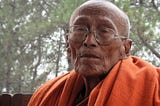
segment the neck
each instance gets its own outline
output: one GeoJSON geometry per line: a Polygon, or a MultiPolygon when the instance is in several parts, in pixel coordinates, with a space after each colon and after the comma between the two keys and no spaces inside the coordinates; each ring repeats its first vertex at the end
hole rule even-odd
{"type": "Polygon", "coordinates": [[[102,75],[104,76],[83,76],[84,81],[86,88],[86,93],[89,94],[92,90],[93,89],[94,89],[97,84],[103,80],[106,75],[102,75]]]}

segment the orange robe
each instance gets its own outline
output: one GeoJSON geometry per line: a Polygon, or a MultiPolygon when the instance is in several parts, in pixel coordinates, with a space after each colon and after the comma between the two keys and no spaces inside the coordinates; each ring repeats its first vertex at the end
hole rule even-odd
{"type": "MultiPolygon", "coordinates": [[[[157,68],[144,61],[137,57],[131,56],[129,58],[119,61],[112,69],[109,73],[90,93],[88,97],[77,105],[78,106],[160,106],[160,69],[157,68]]],[[[66,74],[49,81],[40,87],[33,95],[28,105],[29,106],[74,106],[73,104],[74,102],[81,90],[84,85],[84,81],[83,81],[82,77],[73,70],[72,71],[66,74]]]]}

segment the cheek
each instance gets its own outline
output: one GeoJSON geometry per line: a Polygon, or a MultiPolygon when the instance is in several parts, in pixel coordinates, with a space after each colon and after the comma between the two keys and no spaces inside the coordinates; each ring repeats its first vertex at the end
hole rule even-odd
{"type": "Polygon", "coordinates": [[[107,59],[111,58],[114,54],[115,53],[115,49],[112,47],[105,47],[102,49],[104,58],[107,59]]]}
{"type": "Polygon", "coordinates": [[[104,63],[107,68],[112,67],[119,59],[120,55],[119,48],[121,47],[117,46],[109,46],[111,47],[103,48],[104,53],[103,51],[104,55],[103,53],[104,57],[104,63]]]}
{"type": "Polygon", "coordinates": [[[72,64],[74,64],[74,63],[78,56],[79,52],[80,45],[75,44],[71,43],[70,43],[71,57],[72,64]]]}

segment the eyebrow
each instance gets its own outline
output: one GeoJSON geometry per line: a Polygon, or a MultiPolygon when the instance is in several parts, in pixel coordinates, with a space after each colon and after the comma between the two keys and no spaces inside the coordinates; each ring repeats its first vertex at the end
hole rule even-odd
{"type": "Polygon", "coordinates": [[[106,17],[100,17],[100,20],[104,23],[101,25],[106,25],[110,27],[111,28],[115,29],[116,31],[116,26],[112,20],[110,18],[106,17]]]}
{"type": "Polygon", "coordinates": [[[89,17],[88,16],[80,15],[82,16],[78,16],[74,19],[73,24],[82,23],[89,23],[89,17]]]}

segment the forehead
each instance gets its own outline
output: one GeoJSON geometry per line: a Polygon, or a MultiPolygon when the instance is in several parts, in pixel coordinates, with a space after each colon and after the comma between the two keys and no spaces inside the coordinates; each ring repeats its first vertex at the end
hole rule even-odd
{"type": "Polygon", "coordinates": [[[71,22],[78,16],[83,15],[85,15],[95,16],[99,15],[107,17],[111,19],[113,18],[117,8],[112,4],[109,2],[89,2],[85,3],[76,9],[73,13],[71,17],[70,23],[71,22]]]}
{"type": "Polygon", "coordinates": [[[92,4],[83,5],[77,9],[74,13],[71,24],[69,25],[80,24],[84,24],[82,23],[87,24],[91,23],[93,24],[94,22],[94,25],[107,25],[107,26],[112,28],[116,30],[117,30],[115,24],[114,25],[112,18],[110,17],[113,17],[114,13],[112,10],[113,9],[107,9],[111,7],[107,7],[107,6],[100,3],[101,4],[94,4],[90,5],[92,4]]]}
{"type": "Polygon", "coordinates": [[[106,17],[112,21],[114,23],[115,27],[120,35],[128,36],[130,25],[128,16],[120,9],[115,5],[112,3],[108,1],[94,0],[96,1],[93,0],[86,2],[80,6],[72,13],[69,24],[72,25],[73,25],[73,23],[77,17],[84,15],[88,15],[92,17],[93,18],[94,16],[94,18],[98,16],[102,16],[106,17]]]}
{"type": "Polygon", "coordinates": [[[74,18],[73,23],[79,22],[86,23],[90,21],[97,21],[97,23],[102,21],[102,22],[110,24],[113,24],[112,20],[111,20],[107,17],[99,15],[95,15],[81,14],[82,15],[79,14],[78,16],[74,18]]]}
{"type": "Polygon", "coordinates": [[[104,16],[107,15],[107,10],[105,9],[100,5],[94,5],[96,6],[93,5],[89,6],[85,6],[79,9],[79,11],[77,11],[79,16],[79,14],[83,15],[81,14],[95,15],[100,15],[104,16]]]}
{"type": "Polygon", "coordinates": [[[96,16],[94,15],[95,16],[89,15],[82,14],[84,15],[80,15],[76,17],[73,21],[72,25],[85,25],[90,26],[91,24],[91,26],[95,25],[97,27],[102,26],[103,28],[103,26],[111,28],[117,30],[113,22],[111,22],[113,21],[108,18],[104,16],[98,15],[96,16]]]}

